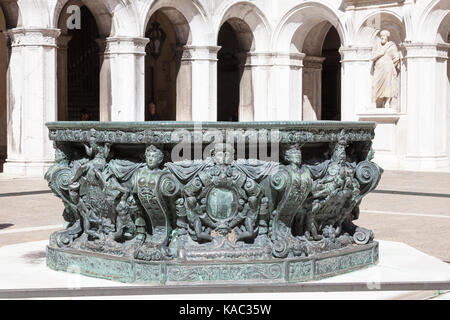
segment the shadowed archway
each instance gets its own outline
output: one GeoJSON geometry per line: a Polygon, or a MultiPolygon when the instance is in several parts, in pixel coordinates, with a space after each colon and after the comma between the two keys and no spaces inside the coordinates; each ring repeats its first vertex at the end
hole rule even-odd
{"type": "Polygon", "coordinates": [[[58,120],[63,121],[72,121],[89,120],[96,121],[100,120],[100,59],[99,40],[100,36],[98,27],[94,16],[87,6],[78,1],[70,2],[65,7],[75,4],[80,7],[80,23],[79,28],[76,27],[68,29],[67,24],[68,15],[66,9],[63,9],[62,14],[59,20],[59,25],[62,32],[58,40],[58,120]]]}

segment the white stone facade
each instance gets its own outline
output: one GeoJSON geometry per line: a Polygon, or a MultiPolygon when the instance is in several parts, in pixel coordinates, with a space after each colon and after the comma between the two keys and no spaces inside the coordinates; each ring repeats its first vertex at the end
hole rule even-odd
{"type": "Polygon", "coordinates": [[[222,26],[227,22],[234,29],[239,49],[239,121],[289,120],[323,120],[323,80],[325,69],[324,44],[331,28],[335,29],[339,37],[339,72],[338,87],[340,119],[346,121],[368,120],[377,122],[375,143],[376,161],[386,169],[426,170],[449,167],[450,149],[450,103],[449,60],[450,0],[246,0],[0,0],[0,28],[4,31],[0,41],[0,148],[8,150],[3,172],[30,176],[42,175],[55,157],[44,122],[62,119],[67,109],[66,66],[68,35],[66,21],[70,14],[69,5],[86,6],[94,17],[98,28],[97,42],[100,48],[99,95],[99,119],[105,121],[144,121],[146,105],[146,47],[149,41],[145,34],[152,17],[158,13],[172,26],[176,40],[176,51],[179,57],[174,85],[176,89],[176,120],[216,121],[218,117],[218,39],[222,26]],[[372,100],[371,51],[378,32],[388,29],[401,54],[399,99],[397,108],[376,108],[372,100]]]}

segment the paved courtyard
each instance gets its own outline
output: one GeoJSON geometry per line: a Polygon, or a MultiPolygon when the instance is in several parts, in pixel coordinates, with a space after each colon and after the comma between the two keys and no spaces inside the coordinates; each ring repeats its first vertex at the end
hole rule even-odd
{"type": "MultiPolygon", "coordinates": [[[[450,263],[450,172],[414,172],[386,171],[376,191],[365,198],[361,206],[361,215],[357,224],[373,230],[377,239],[403,242],[428,254],[450,263]]],[[[63,209],[62,202],[50,193],[46,181],[42,179],[16,179],[0,174],[0,247],[12,244],[42,240],[46,240],[52,232],[62,228],[63,220],[61,216],[63,209]]]]}

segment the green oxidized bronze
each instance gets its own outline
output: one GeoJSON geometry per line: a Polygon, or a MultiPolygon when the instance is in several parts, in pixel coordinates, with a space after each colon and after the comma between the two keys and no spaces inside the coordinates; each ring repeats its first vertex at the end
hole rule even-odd
{"type": "Polygon", "coordinates": [[[77,270],[83,274],[128,282],[156,282],[160,283],[210,281],[304,281],[322,278],[374,264],[378,259],[378,246],[371,231],[354,225],[362,198],[377,187],[383,170],[371,161],[373,154],[371,147],[375,127],[374,123],[316,122],[221,123],[191,123],[187,122],[141,123],[81,123],[60,122],[47,124],[56,149],[56,163],[46,174],[50,188],[64,203],[65,229],[52,234],[47,252],[47,264],[55,270],[77,270]],[[193,146],[195,141],[204,157],[173,161],[172,152],[181,144],[193,146]],[[251,157],[252,142],[270,146],[271,152],[280,151],[279,159],[266,159],[260,156],[251,157]],[[211,130],[228,138],[224,141],[212,138],[211,130]],[[245,153],[235,152],[241,145],[245,153]]]}

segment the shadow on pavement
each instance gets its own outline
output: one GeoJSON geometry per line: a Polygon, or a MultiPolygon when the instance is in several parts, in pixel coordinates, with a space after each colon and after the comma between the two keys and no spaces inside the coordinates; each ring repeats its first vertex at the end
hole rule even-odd
{"type": "Polygon", "coordinates": [[[13,226],[15,225],[10,223],[6,223],[4,224],[0,224],[0,230],[1,230],[12,227],[13,226]]]}

